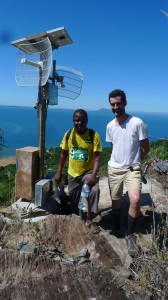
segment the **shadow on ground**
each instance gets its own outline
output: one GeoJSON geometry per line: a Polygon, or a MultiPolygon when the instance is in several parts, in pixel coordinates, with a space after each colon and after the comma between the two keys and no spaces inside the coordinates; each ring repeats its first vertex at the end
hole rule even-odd
{"type": "MultiPolygon", "coordinates": [[[[154,230],[157,234],[157,230],[159,226],[161,226],[165,219],[165,215],[163,214],[158,213],[154,211],[155,206],[153,201],[149,193],[142,193],[140,203],[141,211],[140,215],[136,229],[136,232],[138,232],[142,234],[151,234],[154,230]]],[[[104,230],[111,231],[113,227],[112,207],[108,207],[99,211],[99,215],[101,215],[101,218],[97,225],[101,226],[104,230]]],[[[126,234],[129,205],[129,198],[126,194],[122,196],[121,205],[121,226],[123,234],[126,234]]]]}

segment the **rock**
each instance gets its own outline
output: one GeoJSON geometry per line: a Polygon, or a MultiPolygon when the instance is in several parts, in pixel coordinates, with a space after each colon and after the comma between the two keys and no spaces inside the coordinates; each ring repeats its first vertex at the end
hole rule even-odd
{"type": "Polygon", "coordinates": [[[127,299],[126,295],[118,289],[115,283],[110,269],[118,265],[123,266],[119,257],[108,242],[104,234],[92,235],[81,219],[77,215],[64,216],[52,215],[38,225],[21,223],[19,227],[16,223],[11,227],[6,228],[6,235],[2,237],[3,248],[0,252],[0,260],[1,280],[0,299],[40,299],[71,299],[88,299],[94,297],[98,300],[101,299],[127,299]],[[38,253],[28,253],[15,250],[17,245],[23,240],[25,245],[28,243],[38,245],[38,253]],[[56,260],[46,254],[46,245],[48,250],[59,253],[62,258],[61,260],[56,260]],[[74,261],[78,256],[86,260],[75,264],[74,261]]]}
{"type": "MultiPolygon", "coordinates": [[[[94,235],[92,232],[78,216],[72,214],[66,215],[48,215],[46,219],[37,223],[11,222],[7,222],[8,210],[4,212],[5,218],[1,213],[0,224],[1,233],[0,238],[0,260],[1,280],[0,299],[34,299],[32,300],[41,299],[94,299],[98,300],[115,299],[146,300],[150,299],[152,292],[147,292],[145,287],[139,285],[140,276],[135,268],[136,262],[129,256],[125,238],[118,238],[113,235],[112,228],[112,209],[107,176],[100,177],[100,190],[99,213],[94,220],[101,230],[98,234],[94,235]],[[21,244],[32,246],[29,254],[18,250],[21,244]]],[[[139,255],[147,255],[151,250],[153,246],[153,235],[154,225],[157,229],[158,224],[163,224],[163,217],[167,212],[167,182],[167,175],[159,173],[150,166],[146,172],[147,184],[142,184],[141,207],[141,214],[137,230],[137,242],[143,252],[139,255]]],[[[122,226],[125,230],[127,226],[127,217],[129,205],[129,199],[125,189],[122,199],[122,226]]]]}
{"type": "Polygon", "coordinates": [[[167,195],[159,194],[155,194],[157,195],[153,195],[153,200],[155,208],[155,212],[159,213],[160,214],[164,213],[167,214],[168,214],[168,197],[167,195]]]}
{"type": "Polygon", "coordinates": [[[107,176],[102,176],[99,181],[100,192],[99,205],[99,210],[107,209],[107,207],[110,207],[111,208],[112,203],[109,190],[108,180],[107,176]]]}

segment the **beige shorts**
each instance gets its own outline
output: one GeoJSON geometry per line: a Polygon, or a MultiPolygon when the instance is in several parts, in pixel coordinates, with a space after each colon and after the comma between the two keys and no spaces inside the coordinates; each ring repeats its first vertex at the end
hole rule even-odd
{"type": "Polygon", "coordinates": [[[124,184],[128,192],[131,189],[136,189],[141,190],[142,186],[141,174],[141,170],[139,166],[134,167],[132,171],[129,169],[116,169],[109,166],[108,167],[108,176],[110,192],[112,200],[118,200],[122,197],[124,184]]]}

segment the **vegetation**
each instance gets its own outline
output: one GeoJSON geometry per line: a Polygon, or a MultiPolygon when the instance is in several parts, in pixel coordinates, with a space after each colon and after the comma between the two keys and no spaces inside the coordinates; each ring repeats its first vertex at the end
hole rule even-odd
{"type": "MultiPolygon", "coordinates": [[[[153,230],[152,233],[152,246],[148,252],[144,252],[142,251],[134,261],[132,265],[130,265],[130,271],[132,274],[134,281],[138,282],[138,283],[144,290],[149,291],[151,295],[150,299],[155,300],[163,300],[168,299],[168,287],[167,283],[168,277],[168,251],[167,253],[168,247],[168,224],[166,220],[166,216],[162,216],[163,218],[161,223],[157,227],[157,233],[153,230]]],[[[155,219],[153,220],[153,228],[154,228],[155,219]]]]}
{"type": "Polygon", "coordinates": [[[8,206],[11,202],[11,200],[14,196],[15,183],[15,179],[16,169],[15,164],[11,164],[5,167],[0,167],[0,206],[8,206]]]}
{"type": "Polygon", "coordinates": [[[147,158],[149,160],[168,160],[168,140],[163,139],[165,140],[160,140],[155,142],[151,142],[150,145],[150,152],[147,158]]]}
{"type": "MultiPolygon", "coordinates": [[[[165,215],[163,221],[152,235],[153,246],[149,252],[142,252],[133,262],[130,266],[130,271],[132,275],[132,279],[137,282],[138,285],[145,290],[148,290],[153,300],[160,299],[162,300],[167,299],[168,291],[167,283],[168,263],[168,255],[167,251],[168,243],[168,225],[167,220],[165,215]]],[[[9,165],[5,167],[0,167],[0,206],[8,206],[14,197],[15,181],[16,168],[15,165],[9,165]]],[[[155,142],[150,143],[150,152],[145,160],[147,162],[150,164],[153,160],[168,160],[168,140],[160,140],[155,142]]],[[[60,148],[51,148],[45,152],[44,170],[45,178],[49,172],[56,172],[58,165],[60,154],[60,148]]],[[[111,148],[104,148],[101,159],[101,164],[99,172],[100,177],[107,174],[107,164],[110,157],[111,148]]],[[[67,176],[68,162],[67,162],[64,168],[63,175],[63,182],[66,183],[67,176]]],[[[35,224],[36,237],[39,242],[41,237],[39,233],[39,227],[35,224]]],[[[153,229],[155,226],[153,223],[153,229]]]]}
{"type": "MultiPolygon", "coordinates": [[[[9,165],[5,167],[0,167],[0,206],[8,206],[14,194],[15,182],[15,176],[16,170],[15,165],[9,165]]],[[[158,140],[160,141],[152,142],[150,144],[150,152],[146,159],[144,160],[149,162],[155,160],[168,160],[168,140],[158,140]]],[[[47,178],[47,174],[50,172],[55,172],[57,171],[60,154],[60,148],[49,148],[51,149],[45,151],[44,170],[44,177],[47,178]]],[[[101,158],[101,164],[99,172],[100,177],[106,174],[107,174],[107,164],[110,157],[111,151],[111,147],[106,147],[108,148],[103,148],[103,150],[101,158]]],[[[66,184],[67,177],[68,161],[67,161],[63,171],[63,183],[66,184]]]]}
{"type": "MultiPolygon", "coordinates": [[[[60,154],[61,151],[60,148],[51,148],[45,152],[45,160],[44,164],[45,168],[44,169],[44,174],[46,178],[48,173],[49,172],[56,172],[58,166],[60,154]]],[[[111,149],[112,148],[103,148],[103,150],[101,158],[101,164],[100,168],[99,173],[100,176],[105,175],[107,172],[107,163],[110,157],[111,149]]],[[[65,167],[64,165],[63,174],[63,180],[64,184],[66,182],[68,166],[68,162],[67,160],[65,167]]]]}

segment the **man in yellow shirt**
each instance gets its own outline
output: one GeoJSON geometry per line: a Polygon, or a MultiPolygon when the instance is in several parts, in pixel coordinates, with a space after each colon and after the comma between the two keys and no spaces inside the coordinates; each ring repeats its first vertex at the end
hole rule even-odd
{"type": "Polygon", "coordinates": [[[60,182],[62,178],[62,171],[67,158],[69,155],[68,176],[68,188],[70,196],[71,202],[71,207],[72,213],[78,214],[83,218],[83,213],[78,209],[78,205],[80,197],[82,186],[86,178],[91,190],[89,196],[90,208],[86,217],[86,226],[92,226],[92,221],[94,214],[98,214],[99,188],[97,174],[99,169],[100,161],[100,155],[102,151],[102,145],[100,137],[97,132],[92,130],[93,135],[93,140],[91,140],[90,132],[91,130],[87,128],[88,118],[87,113],[84,109],[79,109],[74,112],[73,117],[74,128],[70,131],[70,135],[68,137],[68,132],[65,133],[62,141],[60,146],[62,150],[60,158],[57,172],[54,178],[56,182],[60,182]]]}

